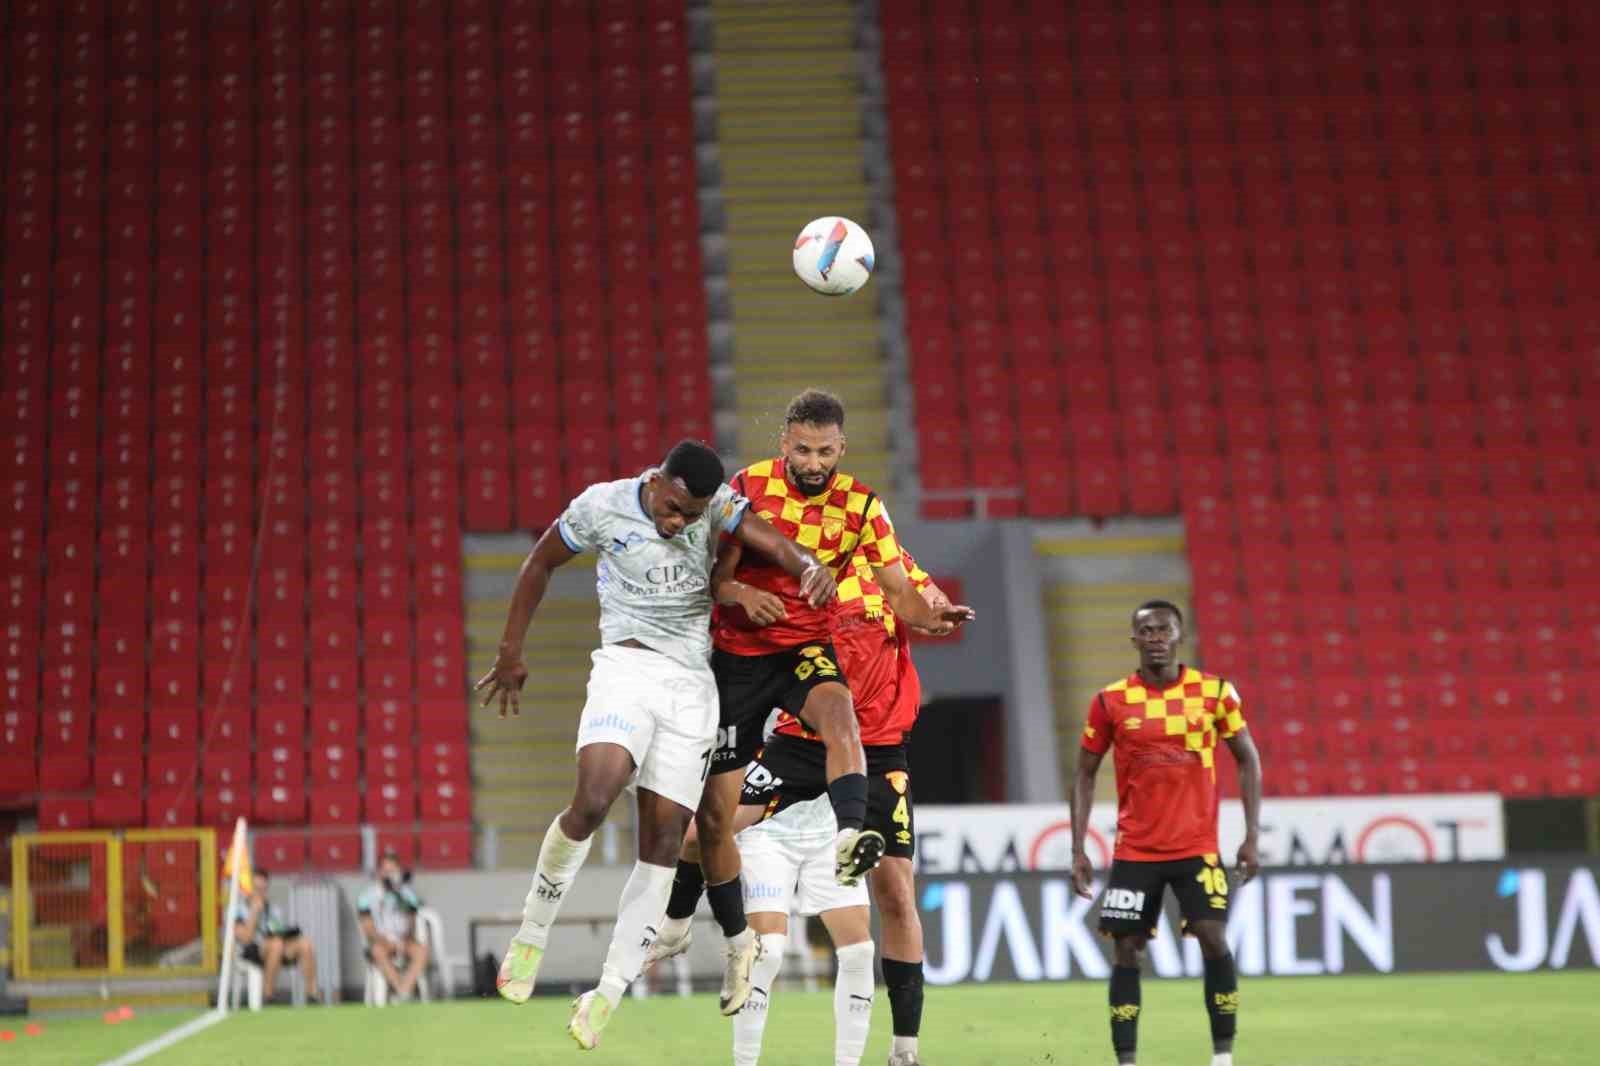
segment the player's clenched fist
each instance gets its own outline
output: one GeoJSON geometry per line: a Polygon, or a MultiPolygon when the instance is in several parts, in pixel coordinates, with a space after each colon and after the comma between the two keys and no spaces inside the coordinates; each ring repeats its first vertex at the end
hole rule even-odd
{"type": "Polygon", "coordinates": [[[837,592],[836,580],[833,573],[829,568],[819,564],[808,566],[801,579],[801,594],[811,606],[820,608],[833,600],[837,592]]]}
{"type": "Polygon", "coordinates": [[[527,677],[528,671],[519,657],[510,657],[501,653],[490,669],[475,685],[475,690],[484,693],[480,706],[487,707],[498,697],[499,701],[499,717],[520,716],[519,697],[520,690],[527,677]]]}

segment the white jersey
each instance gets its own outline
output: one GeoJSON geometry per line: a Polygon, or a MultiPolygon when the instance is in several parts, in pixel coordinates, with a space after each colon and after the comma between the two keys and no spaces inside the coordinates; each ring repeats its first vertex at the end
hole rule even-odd
{"type": "Polygon", "coordinates": [[[592,549],[599,554],[596,584],[601,607],[600,628],[603,644],[617,644],[631,639],[686,665],[702,668],[710,658],[711,575],[720,536],[738,529],[749,503],[724,483],[713,495],[704,514],[673,538],[662,538],[645,509],[641,495],[651,470],[637,477],[593,485],[573,500],[558,521],[559,535],[574,553],[592,549]]]}

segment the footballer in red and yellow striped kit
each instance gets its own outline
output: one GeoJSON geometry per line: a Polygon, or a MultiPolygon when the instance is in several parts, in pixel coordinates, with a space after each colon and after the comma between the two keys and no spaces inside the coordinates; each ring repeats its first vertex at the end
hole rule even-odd
{"type": "MultiPolygon", "coordinates": [[[[920,710],[922,686],[911,656],[910,627],[896,616],[863,556],[852,557],[850,574],[841,581],[833,615],[833,645],[848,679],[867,763],[868,799],[865,829],[881,833],[887,843],[882,863],[870,873],[871,896],[879,912],[883,971],[890,1002],[896,1046],[914,1050],[919,1036],[923,1003],[923,938],[912,864],[915,852],[914,797],[906,741],[920,710]]],[[[757,757],[759,770],[748,775],[740,802],[768,818],[790,804],[820,795],[825,788],[822,745],[798,718],[781,713],[775,734],[757,757]]],[[[908,583],[932,606],[949,605],[942,591],[902,547],[900,558],[908,583]]]]}
{"type": "MultiPolygon", "coordinates": [[[[746,557],[724,539],[712,578],[714,600],[712,670],[717,682],[720,710],[717,744],[709,757],[709,777],[697,812],[698,858],[687,849],[682,857],[662,936],[672,944],[704,884],[714,914],[731,942],[744,943],[745,923],[738,879],[740,863],[732,832],[743,775],[761,741],[766,718],[777,707],[814,729],[822,742],[826,789],[839,830],[835,848],[837,878],[850,886],[879,863],[886,843],[882,833],[863,829],[868,799],[867,766],[845,672],[833,642],[833,606],[814,607],[800,596],[797,583],[753,557],[746,557]]],[[[839,580],[859,554],[881,588],[881,595],[906,621],[934,632],[948,632],[973,617],[969,608],[946,605],[936,610],[907,581],[889,514],[874,492],[837,468],[845,453],[844,408],[836,396],[810,388],[789,403],[779,441],[780,456],[745,467],[730,482],[750,500],[748,511],[812,553],[839,580]]]]}
{"type": "MultiPolygon", "coordinates": [[[[811,550],[824,565],[832,568],[841,586],[853,573],[853,560],[859,556],[866,571],[898,562],[899,553],[889,516],[875,493],[846,473],[835,473],[825,490],[809,497],[787,477],[782,457],[755,463],[736,474],[730,482],[737,493],[748,494],[751,512],[762,516],[788,538],[811,550]]],[[[799,594],[799,582],[758,556],[742,557],[735,574],[736,580],[781,597],[786,617],[766,626],[755,626],[738,607],[717,606],[712,623],[715,647],[737,654],[756,655],[791,648],[808,642],[828,640],[832,608],[812,608],[799,594]]]]}
{"type": "Polygon", "coordinates": [[[1107,750],[1115,749],[1118,819],[1116,847],[1100,906],[1099,929],[1114,940],[1114,964],[1109,987],[1112,1044],[1120,1065],[1135,1062],[1141,999],[1140,957],[1149,939],[1157,933],[1163,899],[1170,887],[1182,913],[1184,933],[1198,939],[1204,964],[1204,991],[1213,1044],[1213,1066],[1231,1066],[1239,1001],[1236,966],[1225,935],[1232,883],[1219,855],[1216,753],[1219,741],[1227,745],[1237,763],[1246,834],[1236,853],[1241,884],[1257,873],[1261,777],[1260,757],[1247,730],[1239,692],[1224,678],[1184,664],[1176,657],[1184,636],[1182,611],[1170,602],[1154,599],[1133,611],[1131,640],[1140,662],[1136,672],[1107,686],[1093,699],[1083,734],[1072,798],[1073,882],[1078,895],[1092,899],[1093,869],[1084,849],[1085,829],[1093,803],[1096,773],[1107,750]]]}

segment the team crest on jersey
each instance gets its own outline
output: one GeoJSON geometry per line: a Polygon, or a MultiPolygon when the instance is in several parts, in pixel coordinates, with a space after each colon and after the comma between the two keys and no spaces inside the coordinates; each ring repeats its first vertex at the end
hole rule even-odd
{"type": "Polygon", "coordinates": [[[822,530],[825,536],[829,539],[835,539],[841,536],[846,525],[842,519],[824,519],[822,523],[822,530]]]}

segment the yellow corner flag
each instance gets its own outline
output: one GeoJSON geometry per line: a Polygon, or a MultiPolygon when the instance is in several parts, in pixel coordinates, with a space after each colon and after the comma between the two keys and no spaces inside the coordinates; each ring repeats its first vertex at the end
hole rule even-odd
{"type": "Polygon", "coordinates": [[[222,872],[224,878],[233,878],[237,881],[241,895],[250,895],[253,891],[253,874],[243,832],[236,830],[227,856],[225,860],[222,872]]]}

